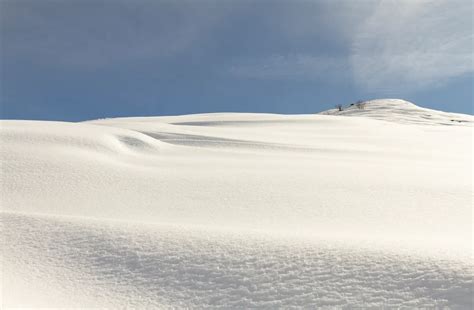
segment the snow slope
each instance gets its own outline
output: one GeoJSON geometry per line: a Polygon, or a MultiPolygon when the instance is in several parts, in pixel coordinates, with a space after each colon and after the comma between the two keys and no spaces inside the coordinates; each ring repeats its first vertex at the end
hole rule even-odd
{"type": "Polygon", "coordinates": [[[226,307],[240,308],[311,307],[345,308],[368,307],[444,307],[466,309],[472,307],[472,116],[454,115],[420,108],[401,100],[380,100],[367,103],[364,110],[351,109],[332,115],[289,115],[221,113],[178,116],[106,119],[79,123],[35,121],[0,121],[2,265],[2,306],[7,307],[104,307],[111,308],[226,307]]]}

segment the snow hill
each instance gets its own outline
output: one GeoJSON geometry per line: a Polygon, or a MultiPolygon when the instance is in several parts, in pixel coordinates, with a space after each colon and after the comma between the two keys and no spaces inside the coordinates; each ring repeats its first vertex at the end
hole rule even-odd
{"type": "Polygon", "coordinates": [[[289,115],[222,113],[175,116],[104,119],[77,123],[64,122],[5,120],[0,122],[2,266],[2,307],[25,307],[186,308],[216,307],[221,308],[433,308],[470,309],[473,301],[472,228],[472,116],[423,109],[400,99],[368,101],[364,108],[350,107],[341,112],[332,110],[316,115],[289,115]]]}
{"type": "Polygon", "coordinates": [[[449,113],[420,107],[408,101],[397,99],[376,99],[378,100],[360,101],[346,106],[342,106],[343,110],[333,109],[321,112],[320,114],[325,115],[357,116],[366,117],[393,122],[409,124],[432,125],[442,125],[457,126],[455,125],[473,126],[474,118],[470,115],[455,113],[449,113]]]}

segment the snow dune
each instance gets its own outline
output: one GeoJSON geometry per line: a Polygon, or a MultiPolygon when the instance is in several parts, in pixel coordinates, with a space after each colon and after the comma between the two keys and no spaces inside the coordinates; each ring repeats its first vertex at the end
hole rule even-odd
{"type": "Polygon", "coordinates": [[[318,115],[288,115],[221,113],[178,116],[104,119],[79,123],[35,121],[0,121],[2,259],[2,306],[7,307],[105,307],[109,308],[228,307],[236,308],[317,307],[337,308],[376,307],[430,307],[462,309],[472,308],[472,116],[422,109],[401,99],[368,101],[363,109],[351,107],[342,112],[331,110],[318,115]]]}

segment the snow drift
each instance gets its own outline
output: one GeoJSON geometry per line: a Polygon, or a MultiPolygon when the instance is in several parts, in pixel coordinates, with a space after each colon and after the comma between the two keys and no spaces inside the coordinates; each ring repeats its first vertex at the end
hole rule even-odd
{"type": "Polygon", "coordinates": [[[402,100],[367,101],[363,109],[352,106],[343,111],[330,110],[318,115],[290,115],[222,113],[179,116],[105,119],[79,123],[35,121],[2,121],[0,134],[2,229],[2,302],[3,306],[48,307],[237,307],[431,307],[468,308],[472,306],[472,116],[423,109],[402,100]]]}

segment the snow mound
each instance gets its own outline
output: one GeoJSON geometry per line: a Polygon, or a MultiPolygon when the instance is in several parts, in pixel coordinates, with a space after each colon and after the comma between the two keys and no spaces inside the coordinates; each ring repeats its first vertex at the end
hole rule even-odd
{"type": "Polygon", "coordinates": [[[364,110],[354,110],[352,114],[366,117],[221,113],[159,117],[141,117],[97,120],[79,123],[32,121],[0,121],[0,189],[2,244],[2,307],[203,308],[207,307],[236,308],[359,308],[375,307],[464,309],[472,307],[472,128],[463,123],[447,126],[441,122],[408,122],[404,111],[421,109],[407,103],[391,101],[393,107],[382,109],[382,102],[368,102],[364,110]]]}
{"type": "Polygon", "coordinates": [[[449,113],[420,107],[408,101],[397,99],[376,99],[378,100],[363,101],[344,106],[342,112],[337,109],[333,109],[321,112],[322,115],[337,115],[346,116],[369,117],[381,120],[400,123],[427,125],[469,126],[474,123],[474,116],[455,113],[449,113]]]}

